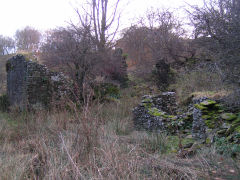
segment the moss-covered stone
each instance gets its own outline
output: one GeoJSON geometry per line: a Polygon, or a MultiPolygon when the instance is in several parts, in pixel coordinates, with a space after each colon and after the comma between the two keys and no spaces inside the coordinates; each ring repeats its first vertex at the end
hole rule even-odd
{"type": "Polygon", "coordinates": [[[211,100],[207,100],[202,102],[199,104],[205,107],[208,107],[213,106],[217,104],[216,101],[211,100]]]}
{"type": "Polygon", "coordinates": [[[148,103],[142,103],[145,108],[147,109],[152,108],[153,104],[150,102],[148,103]]]}
{"type": "Polygon", "coordinates": [[[172,115],[168,115],[168,118],[172,120],[177,120],[179,118],[176,116],[172,115]]]}
{"type": "Polygon", "coordinates": [[[234,132],[240,133],[240,124],[239,120],[234,121],[231,125],[231,127],[227,130],[225,134],[228,136],[234,132]]]}
{"type": "Polygon", "coordinates": [[[149,108],[148,110],[149,114],[155,116],[159,117],[160,116],[164,116],[165,114],[165,112],[163,112],[156,108],[149,108]]]}
{"type": "Polygon", "coordinates": [[[216,103],[218,102],[211,100],[206,100],[204,101],[199,104],[195,104],[194,106],[199,109],[203,111],[214,111],[212,110],[217,111],[221,111],[221,105],[219,104],[216,103]]]}
{"type": "Polygon", "coordinates": [[[216,112],[221,113],[225,112],[223,111],[225,110],[219,110],[216,112]]]}
{"type": "Polygon", "coordinates": [[[240,126],[238,126],[235,128],[235,132],[240,133],[240,126]]]}
{"type": "Polygon", "coordinates": [[[221,126],[222,122],[220,116],[223,111],[224,111],[221,104],[219,104],[215,101],[211,100],[206,100],[198,104],[194,104],[196,105],[194,106],[200,110],[201,110],[202,116],[203,121],[204,119],[205,124],[208,128],[213,129],[221,126]]]}
{"type": "Polygon", "coordinates": [[[205,120],[205,123],[207,127],[211,129],[215,128],[216,124],[213,120],[205,120]]]}
{"type": "Polygon", "coordinates": [[[205,141],[206,144],[211,144],[211,140],[208,136],[205,141]]]}
{"type": "Polygon", "coordinates": [[[150,98],[146,98],[142,100],[142,103],[152,103],[152,100],[150,98]]]}
{"type": "Polygon", "coordinates": [[[228,121],[232,121],[237,118],[237,115],[233,113],[225,113],[221,115],[221,118],[228,121]]]}
{"type": "Polygon", "coordinates": [[[204,119],[208,119],[212,117],[209,115],[203,115],[202,118],[204,119]]]}
{"type": "Polygon", "coordinates": [[[231,125],[231,127],[227,129],[226,134],[228,136],[233,133],[236,127],[236,126],[231,125]]]}
{"type": "Polygon", "coordinates": [[[233,126],[240,125],[240,118],[237,119],[232,122],[232,124],[233,126]]]}
{"type": "MultiPolygon", "coordinates": [[[[175,121],[179,118],[177,116],[166,114],[166,112],[164,112],[154,107],[153,109],[148,103],[143,105],[146,106],[144,107],[148,109],[148,113],[153,116],[157,117],[161,117],[165,119],[169,119],[170,120],[175,121]]],[[[168,125],[171,126],[171,125],[172,124],[168,125]]]]}
{"type": "Polygon", "coordinates": [[[227,131],[227,129],[223,129],[216,132],[218,133],[216,134],[220,135],[224,135],[227,131]]]}
{"type": "Polygon", "coordinates": [[[194,106],[199,109],[202,110],[204,110],[209,109],[203,105],[199,104],[195,104],[194,106]]]}

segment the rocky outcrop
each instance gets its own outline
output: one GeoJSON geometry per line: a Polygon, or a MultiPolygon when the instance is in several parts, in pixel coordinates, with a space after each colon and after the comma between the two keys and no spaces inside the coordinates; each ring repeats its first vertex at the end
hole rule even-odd
{"type": "Polygon", "coordinates": [[[47,69],[46,66],[37,63],[27,59],[22,55],[16,55],[7,61],[6,67],[7,73],[7,95],[9,100],[10,106],[17,105],[20,109],[33,108],[50,108],[51,103],[55,102],[59,100],[66,95],[71,93],[70,88],[70,82],[62,73],[52,72],[47,69]]]}

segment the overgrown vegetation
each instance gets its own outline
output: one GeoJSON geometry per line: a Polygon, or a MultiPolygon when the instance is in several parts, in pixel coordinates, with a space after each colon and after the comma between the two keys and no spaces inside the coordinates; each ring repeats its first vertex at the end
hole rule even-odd
{"type": "Polygon", "coordinates": [[[44,41],[40,44],[41,34],[33,28],[27,27],[16,32],[15,46],[12,39],[0,36],[0,103],[0,179],[180,179],[240,179],[240,129],[239,52],[240,2],[232,0],[216,0],[204,1],[204,7],[188,6],[188,14],[192,24],[194,38],[187,36],[180,20],[169,10],[151,9],[133,25],[123,31],[119,40],[115,41],[120,18],[118,11],[120,0],[115,1],[113,12],[109,11],[109,0],[89,0],[87,4],[91,10],[83,6],[83,13],[76,9],[80,24],[69,23],[69,26],[51,30],[45,36],[44,41]],[[62,71],[74,82],[71,90],[74,95],[72,101],[65,99],[58,103],[60,108],[51,108],[51,110],[37,109],[33,112],[22,109],[16,105],[9,107],[8,98],[6,94],[6,61],[16,50],[30,59],[36,59],[55,71],[62,71]],[[144,99],[140,106],[146,108],[148,115],[162,118],[167,127],[168,132],[137,130],[133,123],[132,110],[140,101],[140,96],[148,94],[157,94],[167,90],[176,92],[180,107],[174,115],[166,114],[151,105],[151,99],[144,99]],[[193,116],[182,112],[189,107],[200,111],[208,135],[204,142],[196,141],[191,134],[193,116]],[[206,99],[198,104],[191,104],[193,97],[206,99]],[[117,28],[111,32],[114,22],[117,28]]]}
{"type": "Polygon", "coordinates": [[[87,103],[80,109],[72,103],[69,103],[68,110],[54,111],[50,112],[38,110],[34,113],[28,112],[21,112],[12,110],[11,114],[1,113],[0,116],[1,125],[0,134],[0,141],[1,147],[0,154],[0,179],[44,179],[48,178],[53,179],[92,179],[96,178],[105,179],[160,179],[186,179],[213,178],[231,179],[240,176],[239,165],[239,160],[234,157],[239,151],[238,145],[229,143],[226,139],[216,139],[215,146],[200,148],[195,155],[187,158],[183,158],[176,156],[180,149],[179,144],[185,146],[192,142],[191,138],[180,140],[178,136],[168,136],[164,134],[136,131],[132,123],[132,109],[139,101],[139,97],[131,94],[138,94],[137,89],[132,86],[127,89],[118,91],[110,91],[120,93],[119,99],[102,103],[98,103],[97,99],[92,103],[87,103]]]}
{"type": "MultiPolygon", "coordinates": [[[[70,112],[66,111],[62,112],[37,112],[34,114],[28,112],[5,114],[1,113],[0,118],[1,122],[0,137],[1,141],[0,176],[1,179],[44,179],[48,178],[53,179],[90,179],[94,178],[107,179],[152,179],[156,178],[167,179],[176,178],[194,179],[211,177],[213,178],[218,177],[225,178],[238,177],[240,173],[236,162],[225,158],[217,153],[221,148],[228,148],[216,140],[216,151],[213,149],[207,153],[208,149],[204,149],[198,152],[194,158],[184,159],[176,157],[175,154],[178,150],[179,138],[174,136],[172,137],[162,134],[148,133],[134,130],[131,120],[131,110],[139,100],[126,95],[127,91],[122,94],[123,97],[120,101],[103,104],[96,104],[90,107],[85,106],[81,112],[77,110],[70,112]],[[226,167],[224,171],[220,171],[221,167],[226,167]]],[[[233,153],[235,147],[231,147],[233,153]]],[[[184,144],[190,143],[187,140],[184,144]]]]}
{"type": "Polygon", "coordinates": [[[205,68],[201,69],[197,69],[196,71],[190,71],[184,72],[177,74],[176,80],[174,84],[171,84],[169,88],[171,89],[175,89],[179,97],[180,102],[185,100],[186,99],[190,96],[197,92],[200,96],[200,92],[202,92],[202,96],[210,96],[215,94],[217,96],[218,91],[219,92],[225,92],[223,93],[219,93],[219,97],[227,95],[231,93],[232,89],[224,84],[220,76],[217,72],[211,72],[209,71],[205,68]]]}

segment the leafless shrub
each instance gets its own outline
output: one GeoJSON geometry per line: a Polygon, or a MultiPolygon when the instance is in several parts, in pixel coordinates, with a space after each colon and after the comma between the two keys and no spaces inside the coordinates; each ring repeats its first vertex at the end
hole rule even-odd
{"type": "Polygon", "coordinates": [[[14,52],[15,50],[15,43],[13,39],[9,37],[3,37],[1,34],[0,37],[0,54],[3,55],[7,55],[14,52]]]}
{"type": "Polygon", "coordinates": [[[118,46],[123,48],[124,52],[129,55],[130,68],[128,69],[133,72],[137,77],[141,77],[145,79],[149,79],[153,77],[151,75],[154,70],[154,80],[160,88],[162,85],[165,90],[167,85],[170,80],[169,75],[170,67],[179,67],[183,66],[184,62],[191,58],[195,55],[195,49],[191,45],[191,40],[184,39],[184,35],[185,33],[179,20],[174,15],[174,13],[169,10],[150,9],[152,10],[147,11],[145,16],[138,20],[138,24],[134,25],[127,29],[122,32],[123,36],[117,43],[118,46]]]}
{"type": "Polygon", "coordinates": [[[32,52],[34,52],[38,50],[39,45],[41,37],[41,33],[37,30],[31,27],[28,26],[21,30],[17,30],[15,35],[16,41],[16,45],[19,51],[20,50],[24,50],[32,52]]]}

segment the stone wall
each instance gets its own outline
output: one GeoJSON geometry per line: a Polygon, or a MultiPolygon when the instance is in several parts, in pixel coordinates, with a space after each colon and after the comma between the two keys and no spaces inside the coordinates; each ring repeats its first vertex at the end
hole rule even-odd
{"type": "Polygon", "coordinates": [[[193,106],[192,111],[193,116],[192,133],[193,137],[197,139],[206,139],[206,126],[203,118],[202,117],[203,113],[201,109],[197,108],[197,106],[195,105],[197,105],[209,99],[205,97],[200,97],[202,98],[193,99],[193,103],[195,106],[193,106]]]}
{"type": "Polygon", "coordinates": [[[66,95],[70,93],[69,82],[66,78],[62,73],[53,72],[49,71],[46,67],[30,60],[28,61],[24,56],[20,55],[16,55],[7,61],[6,67],[7,73],[7,93],[9,100],[10,106],[17,105],[22,109],[29,108],[41,108],[39,107],[49,108],[52,103],[60,99],[66,95]]]}
{"type": "Polygon", "coordinates": [[[141,102],[133,111],[133,119],[135,127],[139,130],[147,130],[168,133],[166,134],[176,135],[176,134],[196,140],[201,143],[213,143],[217,139],[226,137],[227,141],[239,144],[240,142],[239,138],[240,136],[240,111],[235,112],[228,109],[225,105],[221,103],[223,101],[218,99],[213,100],[206,97],[193,97],[192,102],[186,107],[182,108],[176,105],[175,92],[166,92],[159,95],[153,96],[147,95],[143,96],[141,102]]]}
{"type": "Polygon", "coordinates": [[[176,96],[175,92],[165,92],[161,94],[154,96],[146,95],[142,97],[142,102],[133,110],[134,118],[134,124],[137,129],[155,130],[160,131],[176,132],[179,128],[180,127],[187,125],[187,124],[188,123],[184,124],[183,123],[182,117],[177,115],[177,105],[175,97],[176,96]]]}
{"type": "Polygon", "coordinates": [[[12,105],[17,104],[20,106],[26,106],[26,102],[27,103],[25,98],[26,96],[26,85],[27,67],[27,63],[24,58],[23,56],[15,56],[13,57],[7,61],[6,67],[7,75],[7,96],[8,94],[9,103],[12,105]]]}

